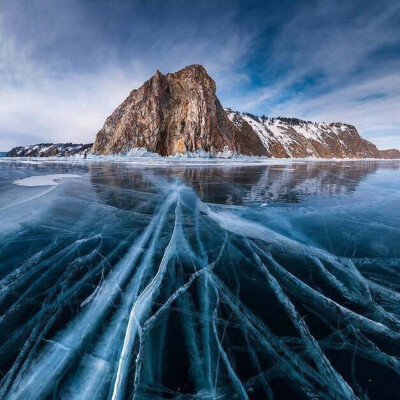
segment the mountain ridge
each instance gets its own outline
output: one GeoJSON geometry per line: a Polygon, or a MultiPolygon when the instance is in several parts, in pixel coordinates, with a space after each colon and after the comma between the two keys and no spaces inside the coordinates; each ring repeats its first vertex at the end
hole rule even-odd
{"type": "Polygon", "coordinates": [[[396,149],[380,150],[371,142],[362,137],[354,126],[350,124],[337,122],[328,123],[307,121],[296,118],[259,116],[249,113],[241,113],[228,108],[226,111],[231,121],[239,127],[246,123],[258,134],[270,157],[289,158],[307,158],[311,157],[324,158],[400,158],[400,152],[396,149]]]}
{"type": "Polygon", "coordinates": [[[200,150],[216,154],[229,150],[233,153],[281,158],[304,158],[308,157],[327,158],[373,158],[400,157],[400,152],[393,149],[381,153],[374,144],[361,137],[354,126],[342,123],[315,123],[294,118],[277,118],[259,117],[246,113],[235,112],[230,109],[223,109],[216,95],[216,84],[201,65],[190,65],[176,72],[164,75],[159,71],[138,89],[131,92],[125,100],[107,119],[103,127],[98,133],[93,148],[93,152],[100,155],[120,153],[136,147],[144,147],[148,150],[164,156],[195,152],[200,150]]]}
{"type": "Polygon", "coordinates": [[[15,147],[6,153],[6,157],[66,157],[80,155],[84,156],[85,152],[88,153],[92,150],[93,143],[87,144],[61,143],[41,143],[33,145],[25,146],[21,146],[15,147]]]}
{"type": "MultiPolygon", "coordinates": [[[[216,84],[202,65],[194,64],[173,73],[162,74],[159,70],[138,89],[134,89],[106,120],[102,128],[97,134],[91,152],[98,155],[126,154],[137,148],[144,148],[148,151],[162,156],[179,155],[206,152],[213,157],[222,154],[275,157],[273,158],[349,158],[358,159],[369,158],[400,159],[400,151],[396,149],[379,150],[375,145],[362,137],[354,126],[346,123],[320,123],[302,120],[297,118],[256,116],[250,113],[242,113],[228,108],[224,109],[216,95],[216,84]]],[[[55,144],[45,144],[14,148],[6,155],[10,157],[74,155],[89,150],[89,144],[81,152],[79,145],[55,144]]]]}

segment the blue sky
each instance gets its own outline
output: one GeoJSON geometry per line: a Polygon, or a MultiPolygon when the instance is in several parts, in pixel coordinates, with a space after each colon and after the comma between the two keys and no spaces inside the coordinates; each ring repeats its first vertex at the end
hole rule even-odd
{"type": "Polygon", "coordinates": [[[105,119],[124,98],[159,69],[164,73],[175,71],[187,65],[197,63],[203,64],[217,83],[219,97],[223,105],[234,109],[272,116],[292,116],[309,120],[331,122],[339,121],[354,124],[363,136],[373,141],[381,148],[400,147],[400,2],[359,0],[347,1],[330,0],[310,1],[204,1],[192,2],[180,0],[139,1],[65,0],[1,0],[0,8],[0,151],[16,146],[42,142],[91,142],[105,119]]]}

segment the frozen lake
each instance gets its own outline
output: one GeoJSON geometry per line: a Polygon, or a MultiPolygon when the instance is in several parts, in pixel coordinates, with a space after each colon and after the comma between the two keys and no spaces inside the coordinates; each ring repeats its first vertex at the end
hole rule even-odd
{"type": "Polygon", "coordinates": [[[399,399],[400,387],[400,165],[399,161],[297,161],[239,162],[137,160],[129,162],[14,160],[0,159],[0,399],[60,399],[229,399],[333,399],[399,399]]]}

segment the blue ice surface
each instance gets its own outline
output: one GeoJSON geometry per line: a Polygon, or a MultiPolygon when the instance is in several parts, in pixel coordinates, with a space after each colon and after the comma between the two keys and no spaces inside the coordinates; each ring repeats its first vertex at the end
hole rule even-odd
{"type": "Polygon", "coordinates": [[[400,162],[392,161],[202,162],[168,162],[154,161],[120,162],[4,159],[0,164],[0,362],[0,399],[327,399],[398,399],[400,388],[400,162]],[[59,175],[56,186],[23,186],[14,184],[31,176],[59,175]]]}

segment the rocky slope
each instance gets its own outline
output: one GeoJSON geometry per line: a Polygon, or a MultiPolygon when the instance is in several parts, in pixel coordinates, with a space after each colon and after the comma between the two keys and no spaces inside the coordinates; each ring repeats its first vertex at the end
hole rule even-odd
{"type": "Polygon", "coordinates": [[[22,147],[16,147],[14,148],[6,154],[6,157],[44,157],[63,156],[67,157],[69,156],[82,155],[86,152],[90,152],[93,144],[77,144],[68,143],[64,144],[40,144],[22,147]]]}
{"type": "Polygon", "coordinates": [[[354,126],[342,123],[317,123],[291,118],[278,118],[258,117],[250,114],[240,113],[227,109],[226,111],[230,120],[240,129],[248,125],[258,134],[270,157],[289,158],[302,158],[306,157],[327,158],[400,158],[400,152],[392,150],[379,151],[375,145],[361,137],[354,126]]]}
{"type": "Polygon", "coordinates": [[[227,150],[235,153],[247,155],[261,155],[280,158],[301,158],[306,157],[329,158],[400,158],[400,153],[396,150],[379,151],[375,145],[361,137],[354,126],[340,123],[314,123],[292,118],[275,118],[259,117],[223,109],[216,95],[216,85],[201,65],[191,65],[177,72],[163,75],[159,71],[139,89],[133,90],[124,102],[107,119],[103,127],[97,135],[92,152],[99,154],[108,154],[125,153],[134,148],[143,147],[150,151],[164,156],[189,153],[201,150],[216,154],[227,150]]]}
{"type": "Polygon", "coordinates": [[[43,144],[25,147],[16,147],[6,155],[10,157],[34,157],[67,156],[83,154],[86,150],[98,155],[131,154],[140,148],[163,156],[182,155],[204,151],[212,155],[228,155],[237,154],[283,158],[371,158],[400,159],[400,151],[395,149],[385,150],[378,150],[374,144],[361,137],[354,126],[342,123],[317,123],[291,118],[276,118],[260,117],[223,108],[216,95],[216,84],[201,65],[191,65],[177,72],[164,75],[159,71],[139,88],[132,91],[129,95],[106,120],[102,129],[98,132],[94,145],[58,144],[43,144]]]}
{"type": "Polygon", "coordinates": [[[212,153],[216,153],[228,150],[232,152],[248,155],[268,155],[257,134],[251,129],[247,130],[239,129],[229,120],[216,95],[216,85],[201,65],[191,65],[177,72],[164,75],[158,71],[153,77],[137,90],[133,90],[127,98],[107,119],[102,129],[97,135],[93,150],[96,154],[109,154],[122,153],[136,147],[144,147],[148,150],[164,156],[180,154],[202,150],[212,153]]]}
{"type": "Polygon", "coordinates": [[[379,151],[381,158],[388,159],[400,159],[400,151],[397,149],[390,149],[386,150],[379,150],[379,151]]]}

